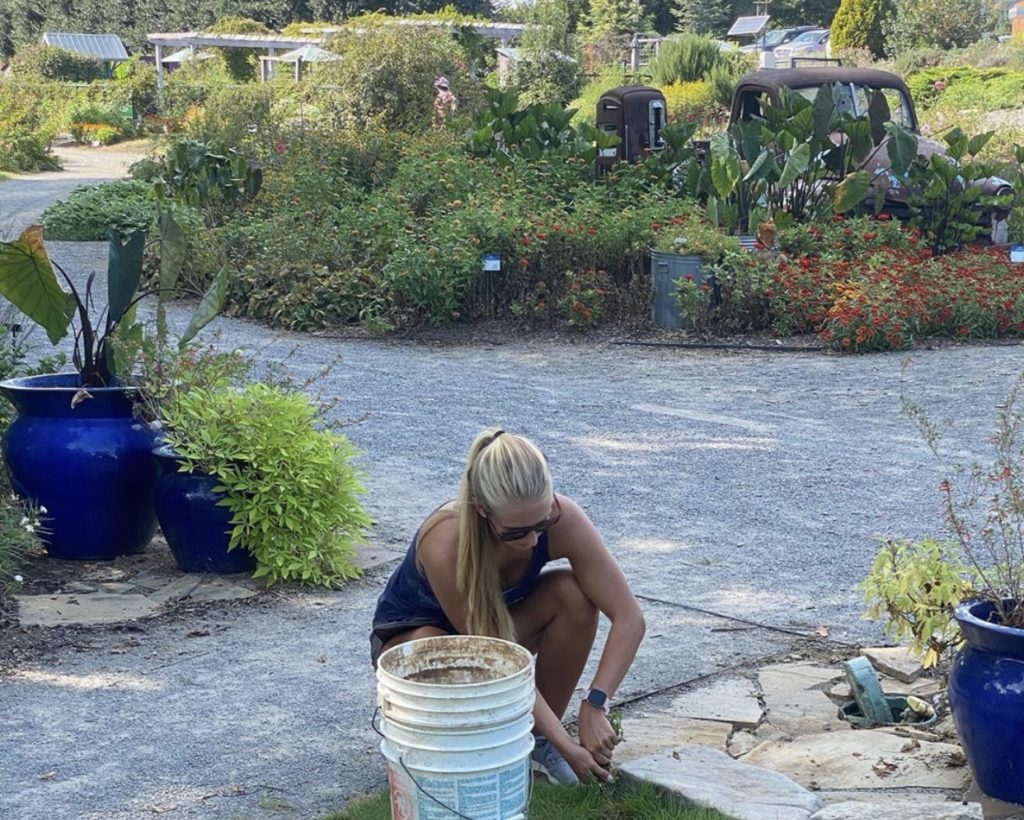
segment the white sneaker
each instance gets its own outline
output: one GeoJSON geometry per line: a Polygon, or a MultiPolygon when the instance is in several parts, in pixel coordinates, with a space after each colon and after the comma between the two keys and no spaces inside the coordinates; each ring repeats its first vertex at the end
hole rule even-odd
{"type": "Polygon", "coordinates": [[[577,785],[579,780],[571,767],[563,756],[548,739],[538,735],[535,739],[535,747],[531,755],[531,769],[544,775],[551,784],[577,785]]]}

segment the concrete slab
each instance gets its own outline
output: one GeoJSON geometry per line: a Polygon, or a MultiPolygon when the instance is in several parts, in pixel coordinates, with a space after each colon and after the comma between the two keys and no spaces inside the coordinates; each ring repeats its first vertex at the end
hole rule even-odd
{"type": "Polygon", "coordinates": [[[147,598],[155,603],[160,604],[189,597],[203,582],[204,578],[203,574],[189,573],[173,578],[152,592],[148,594],[147,598]]]}
{"type": "Polygon", "coordinates": [[[788,743],[769,742],[763,744],[744,757],[745,762],[766,767],[785,774],[808,788],[828,788],[837,790],[914,788],[929,789],[962,789],[967,785],[968,770],[958,763],[962,758],[960,746],[897,737],[886,732],[857,730],[845,732],[832,732],[800,737],[788,743]]]}
{"type": "Polygon", "coordinates": [[[839,719],[837,708],[821,688],[830,678],[822,680],[820,676],[808,675],[806,671],[788,666],[775,666],[762,669],[758,672],[758,680],[761,688],[766,709],[766,719],[770,724],[791,735],[817,734],[823,731],[838,731],[850,729],[850,724],[839,719]]]}
{"type": "Polygon", "coordinates": [[[924,670],[919,656],[913,653],[907,647],[874,647],[862,650],[862,654],[868,658],[876,670],[900,681],[910,684],[917,680],[924,670]]]}
{"type": "Polygon", "coordinates": [[[1024,806],[995,799],[986,794],[972,781],[965,795],[965,799],[980,802],[986,820],[1024,820],[1024,806]]]}
{"type": "Polygon", "coordinates": [[[822,806],[819,798],[782,775],[734,760],[724,753],[700,746],[687,746],[628,762],[619,769],[624,777],[653,783],[677,795],[684,801],[720,811],[737,820],[807,820],[822,806]]]}
{"type": "Polygon", "coordinates": [[[831,804],[814,814],[812,820],[984,820],[981,804],[935,800],[927,798],[894,798],[890,797],[885,802],[847,801],[831,804]]]}
{"type": "Polygon", "coordinates": [[[762,709],[757,697],[755,686],[747,678],[735,677],[715,682],[708,686],[685,693],[673,699],[667,711],[680,716],[709,720],[725,721],[739,727],[748,728],[756,726],[762,718],[762,709]]]}
{"type": "Polygon", "coordinates": [[[624,741],[615,748],[615,761],[620,762],[636,759],[659,753],[668,748],[686,745],[697,745],[724,750],[733,726],[724,722],[696,719],[662,712],[635,717],[625,718],[622,723],[624,741]]]}
{"type": "Polygon", "coordinates": [[[196,602],[207,602],[248,598],[257,595],[257,590],[219,578],[211,578],[204,581],[190,593],[189,600],[196,602]]]}
{"type": "Polygon", "coordinates": [[[402,554],[382,547],[370,545],[359,547],[356,548],[356,558],[357,564],[364,572],[374,568],[394,561],[402,556],[402,554]]]}
{"type": "Polygon", "coordinates": [[[75,625],[94,625],[123,622],[154,615],[157,611],[158,604],[142,595],[128,595],[98,592],[85,595],[15,595],[19,608],[19,621],[22,626],[38,626],[49,627],[75,625]]]}

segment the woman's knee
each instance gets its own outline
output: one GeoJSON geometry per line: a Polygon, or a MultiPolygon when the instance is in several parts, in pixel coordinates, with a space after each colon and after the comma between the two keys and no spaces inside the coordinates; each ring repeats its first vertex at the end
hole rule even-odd
{"type": "Polygon", "coordinates": [[[574,573],[569,568],[561,568],[550,573],[553,577],[549,581],[554,605],[558,616],[577,621],[582,626],[597,626],[599,612],[596,606],[589,598],[580,585],[574,573]]]}

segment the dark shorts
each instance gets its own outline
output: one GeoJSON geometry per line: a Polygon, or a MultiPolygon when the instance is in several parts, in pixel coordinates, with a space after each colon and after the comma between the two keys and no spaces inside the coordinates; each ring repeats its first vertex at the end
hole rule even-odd
{"type": "Polygon", "coordinates": [[[415,629],[426,626],[431,626],[443,630],[449,634],[456,634],[449,624],[425,620],[422,621],[393,622],[374,624],[369,638],[371,662],[375,668],[384,645],[397,635],[415,629]]]}

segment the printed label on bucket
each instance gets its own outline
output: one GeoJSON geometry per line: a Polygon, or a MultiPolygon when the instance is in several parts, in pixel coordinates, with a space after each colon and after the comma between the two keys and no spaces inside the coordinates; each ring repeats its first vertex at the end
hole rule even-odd
{"type": "Polygon", "coordinates": [[[453,810],[476,820],[502,820],[506,818],[521,817],[525,811],[528,793],[529,760],[501,770],[478,774],[439,777],[413,772],[419,787],[413,782],[408,774],[391,764],[388,768],[393,820],[452,820],[453,810]]]}

